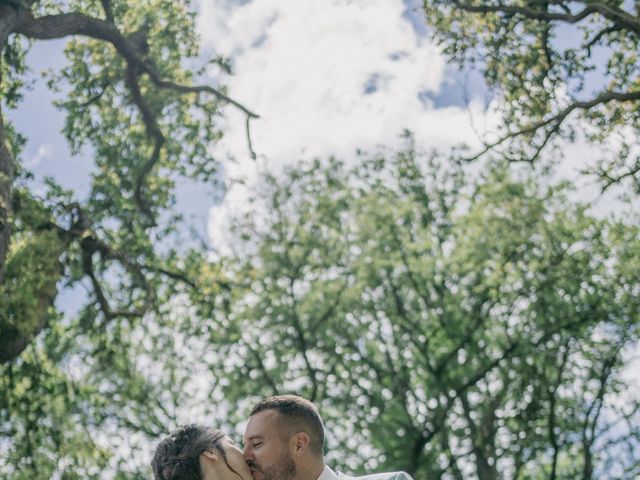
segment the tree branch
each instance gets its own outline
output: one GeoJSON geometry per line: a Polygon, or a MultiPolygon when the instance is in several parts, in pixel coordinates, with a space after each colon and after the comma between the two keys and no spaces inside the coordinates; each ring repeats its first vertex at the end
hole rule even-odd
{"type": "Polygon", "coordinates": [[[552,136],[558,131],[566,118],[576,110],[588,110],[598,105],[609,103],[613,101],[622,102],[632,102],[640,100],[640,91],[625,92],[607,91],[600,94],[591,100],[587,101],[575,101],[555,115],[531,124],[527,125],[516,131],[510,132],[491,143],[485,143],[485,147],[478,153],[470,157],[464,158],[465,161],[472,161],[477,159],[496,147],[504,143],[509,140],[519,136],[534,133],[540,129],[547,127],[548,129],[541,144],[537,147],[533,157],[528,159],[511,160],[514,161],[534,161],[552,136]]]}
{"type": "Polygon", "coordinates": [[[601,193],[605,192],[614,185],[619,183],[628,178],[632,178],[635,182],[636,191],[640,193],[640,180],[636,176],[640,171],[640,158],[637,158],[635,164],[626,171],[618,174],[613,174],[609,172],[604,168],[601,168],[596,174],[605,182],[601,189],[601,193]]]}
{"type": "Polygon", "coordinates": [[[565,343],[560,365],[558,369],[555,381],[552,387],[548,389],[549,397],[549,411],[547,428],[549,439],[552,449],[552,456],[550,477],[549,480],[557,480],[557,469],[560,450],[556,433],[556,395],[558,390],[562,384],[562,378],[569,355],[570,350],[568,341],[565,343]]]}
{"type": "Polygon", "coordinates": [[[155,298],[155,293],[142,271],[142,267],[132,262],[122,253],[111,248],[110,246],[93,236],[91,232],[85,230],[80,243],[82,250],[82,263],[84,273],[89,277],[95,292],[100,309],[105,316],[107,322],[117,317],[134,318],[143,316],[150,308],[155,298]],[[103,259],[108,260],[115,260],[119,262],[121,266],[140,282],[141,287],[144,292],[144,299],[143,304],[136,308],[129,310],[121,309],[113,310],[110,305],[95,271],[93,257],[94,253],[100,253],[103,259]]]}
{"type": "Polygon", "coordinates": [[[102,97],[106,92],[111,85],[111,81],[105,79],[100,86],[100,91],[83,102],[79,103],[79,107],[87,107],[93,104],[102,98],[102,97]]]}
{"type": "Polygon", "coordinates": [[[299,352],[303,358],[306,370],[312,385],[311,393],[309,394],[309,398],[311,401],[315,401],[319,387],[318,380],[318,370],[313,366],[309,356],[310,345],[305,333],[298,311],[298,303],[294,291],[294,286],[295,278],[289,278],[289,294],[292,302],[291,315],[292,324],[296,333],[296,338],[299,352]]]}
{"type": "Polygon", "coordinates": [[[595,431],[607,391],[608,382],[618,357],[620,350],[619,346],[603,363],[602,371],[598,377],[599,386],[598,391],[594,400],[589,407],[585,416],[582,433],[584,462],[583,467],[583,480],[589,480],[593,478],[593,454],[592,449],[595,438],[595,431]]]}
{"type": "Polygon", "coordinates": [[[155,220],[149,204],[143,196],[142,191],[145,179],[160,159],[160,153],[162,148],[165,143],[165,138],[158,125],[156,119],[143,97],[141,92],[134,67],[130,62],[127,67],[126,76],[126,82],[128,87],[131,92],[133,100],[140,112],[148,134],[154,141],[153,151],[150,157],[142,166],[135,180],[135,184],[134,199],[140,210],[155,224],[155,220]]]}
{"type": "Polygon", "coordinates": [[[246,125],[249,148],[252,157],[255,158],[255,153],[252,149],[249,133],[249,120],[259,116],[228,96],[210,86],[192,86],[182,85],[160,77],[151,64],[143,59],[133,44],[111,23],[107,20],[96,19],[80,13],[65,13],[67,14],[52,15],[35,18],[30,14],[22,16],[15,27],[15,31],[30,38],[39,39],[53,39],[65,37],[71,35],[81,35],[109,42],[113,45],[121,56],[126,59],[130,66],[141,72],[147,73],[154,84],[160,88],[166,88],[185,94],[206,92],[242,111],[247,117],[246,125]]]}
{"type": "Polygon", "coordinates": [[[640,36],[640,21],[635,17],[626,12],[620,8],[595,2],[590,2],[580,11],[574,14],[570,13],[565,10],[566,14],[550,12],[546,10],[536,9],[526,6],[498,4],[499,5],[472,5],[468,3],[455,0],[452,3],[457,7],[465,11],[475,13],[502,13],[506,15],[519,15],[532,20],[551,21],[559,21],[574,24],[579,22],[592,15],[597,13],[618,25],[640,36]]]}
{"type": "Polygon", "coordinates": [[[594,36],[585,46],[587,50],[589,56],[591,56],[591,48],[600,42],[604,36],[609,35],[614,32],[622,30],[622,27],[615,25],[617,26],[611,26],[607,28],[603,29],[594,36]]]}
{"type": "Polygon", "coordinates": [[[112,24],[114,24],[114,17],[110,0],[101,0],[101,2],[103,9],[105,13],[105,17],[108,22],[112,24]]]}

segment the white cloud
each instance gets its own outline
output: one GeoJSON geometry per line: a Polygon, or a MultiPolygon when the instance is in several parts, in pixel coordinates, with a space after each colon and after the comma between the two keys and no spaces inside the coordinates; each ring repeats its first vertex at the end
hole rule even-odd
{"type": "MultiPolygon", "coordinates": [[[[303,155],[307,157],[351,154],[356,147],[395,143],[398,135],[405,128],[413,128],[424,141],[438,145],[447,144],[465,137],[474,138],[470,128],[460,132],[461,123],[468,124],[467,114],[460,109],[434,110],[425,106],[418,97],[419,92],[437,92],[443,81],[445,62],[438,49],[425,38],[417,35],[404,15],[403,1],[375,0],[346,1],[342,0],[308,0],[304,2],[276,0],[253,1],[233,8],[224,0],[203,3],[200,24],[204,40],[218,52],[233,56],[236,75],[227,80],[231,95],[261,115],[261,119],[252,123],[255,150],[270,163],[291,162],[303,155]]],[[[220,147],[230,151],[240,160],[248,158],[243,129],[239,128],[242,116],[229,109],[231,127],[220,147]]]]}
{"type": "MultiPolygon", "coordinates": [[[[227,135],[214,152],[220,157],[229,151],[238,161],[227,168],[231,178],[241,178],[251,185],[256,177],[257,167],[271,170],[307,158],[331,156],[350,157],[357,148],[371,149],[378,145],[397,145],[400,133],[407,128],[413,130],[419,142],[428,147],[445,147],[464,141],[478,145],[467,111],[459,108],[436,109],[420,100],[419,92],[437,93],[445,80],[445,59],[438,49],[426,38],[417,34],[404,14],[405,6],[401,0],[265,0],[235,3],[223,0],[202,1],[199,27],[205,44],[217,52],[233,58],[235,75],[225,80],[231,96],[259,114],[262,118],[252,122],[252,138],[254,147],[259,156],[258,165],[249,159],[242,115],[228,107],[227,135]]],[[[230,189],[223,205],[212,210],[210,232],[215,244],[220,247],[229,211],[237,211],[247,203],[246,189],[236,185],[230,189]]],[[[482,106],[472,104],[475,118],[483,118],[482,106]]]]}
{"type": "MultiPolygon", "coordinates": [[[[215,247],[224,250],[231,215],[256,207],[248,203],[248,192],[261,170],[273,171],[304,159],[334,155],[344,159],[353,158],[356,148],[371,150],[381,145],[398,146],[403,129],[411,129],[420,147],[443,149],[464,142],[471,146],[473,152],[480,148],[479,135],[489,140],[496,136],[500,116],[493,110],[487,113],[481,101],[472,101],[467,109],[454,106],[439,109],[419,98],[437,96],[457,81],[439,49],[425,36],[417,33],[406,13],[407,8],[402,0],[208,0],[202,0],[199,27],[205,46],[232,58],[236,75],[221,80],[228,86],[230,95],[260,115],[260,119],[252,121],[252,138],[258,161],[250,160],[245,134],[243,115],[231,107],[227,108],[226,135],[212,152],[220,159],[230,154],[238,161],[224,165],[231,185],[223,203],[210,211],[209,233],[215,247]]],[[[604,215],[619,208],[620,204],[612,199],[613,193],[600,198],[598,186],[579,172],[598,159],[599,152],[582,139],[572,145],[564,145],[565,157],[556,170],[554,179],[565,178],[577,183],[576,199],[597,202],[593,212],[604,215]]]]}
{"type": "Polygon", "coordinates": [[[53,145],[49,144],[41,144],[38,148],[35,154],[27,158],[24,162],[24,167],[28,169],[33,169],[37,167],[41,164],[44,159],[50,158],[53,151],[53,145]]]}

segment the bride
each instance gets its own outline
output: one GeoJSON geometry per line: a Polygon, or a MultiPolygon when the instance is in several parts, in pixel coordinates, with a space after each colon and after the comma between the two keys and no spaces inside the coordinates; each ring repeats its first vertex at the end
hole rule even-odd
{"type": "Polygon", "coordinates": [[[152,462],[152,467],[155,480],[252,480],[252,476],[241,451],[228,436],[219,430],[195,424],[190,424],[179,428],[158,444],[152,462]]]}

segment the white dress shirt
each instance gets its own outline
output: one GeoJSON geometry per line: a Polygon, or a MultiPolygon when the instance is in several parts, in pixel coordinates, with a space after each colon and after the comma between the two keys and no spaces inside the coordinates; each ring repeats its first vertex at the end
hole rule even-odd
{"type": "Polygon", "coordinates": [[[326,465],[323,471],[320,475],[317,480],[338,480],[339,478],[335,473],[327,466],[326,465]]]}
{"type": "Polygon", "coordinates": [[[356,477],[349,476],[339,472],[337,473],[332,470],[327,465],[317,480],[413,480],[410,476],[404,472],[393,472],[381,473],[356,477]]]}

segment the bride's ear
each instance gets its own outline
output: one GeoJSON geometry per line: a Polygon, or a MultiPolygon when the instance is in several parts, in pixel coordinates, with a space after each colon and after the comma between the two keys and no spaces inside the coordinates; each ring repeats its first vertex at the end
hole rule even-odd
{"type": "Polygon", "coordinates": [[[203,455],[207,458],[215,462],[216,462],[220,459],[220,455],[215,451],[212,449],[208,450],[206,450],[201,454],[203,455]]]}

